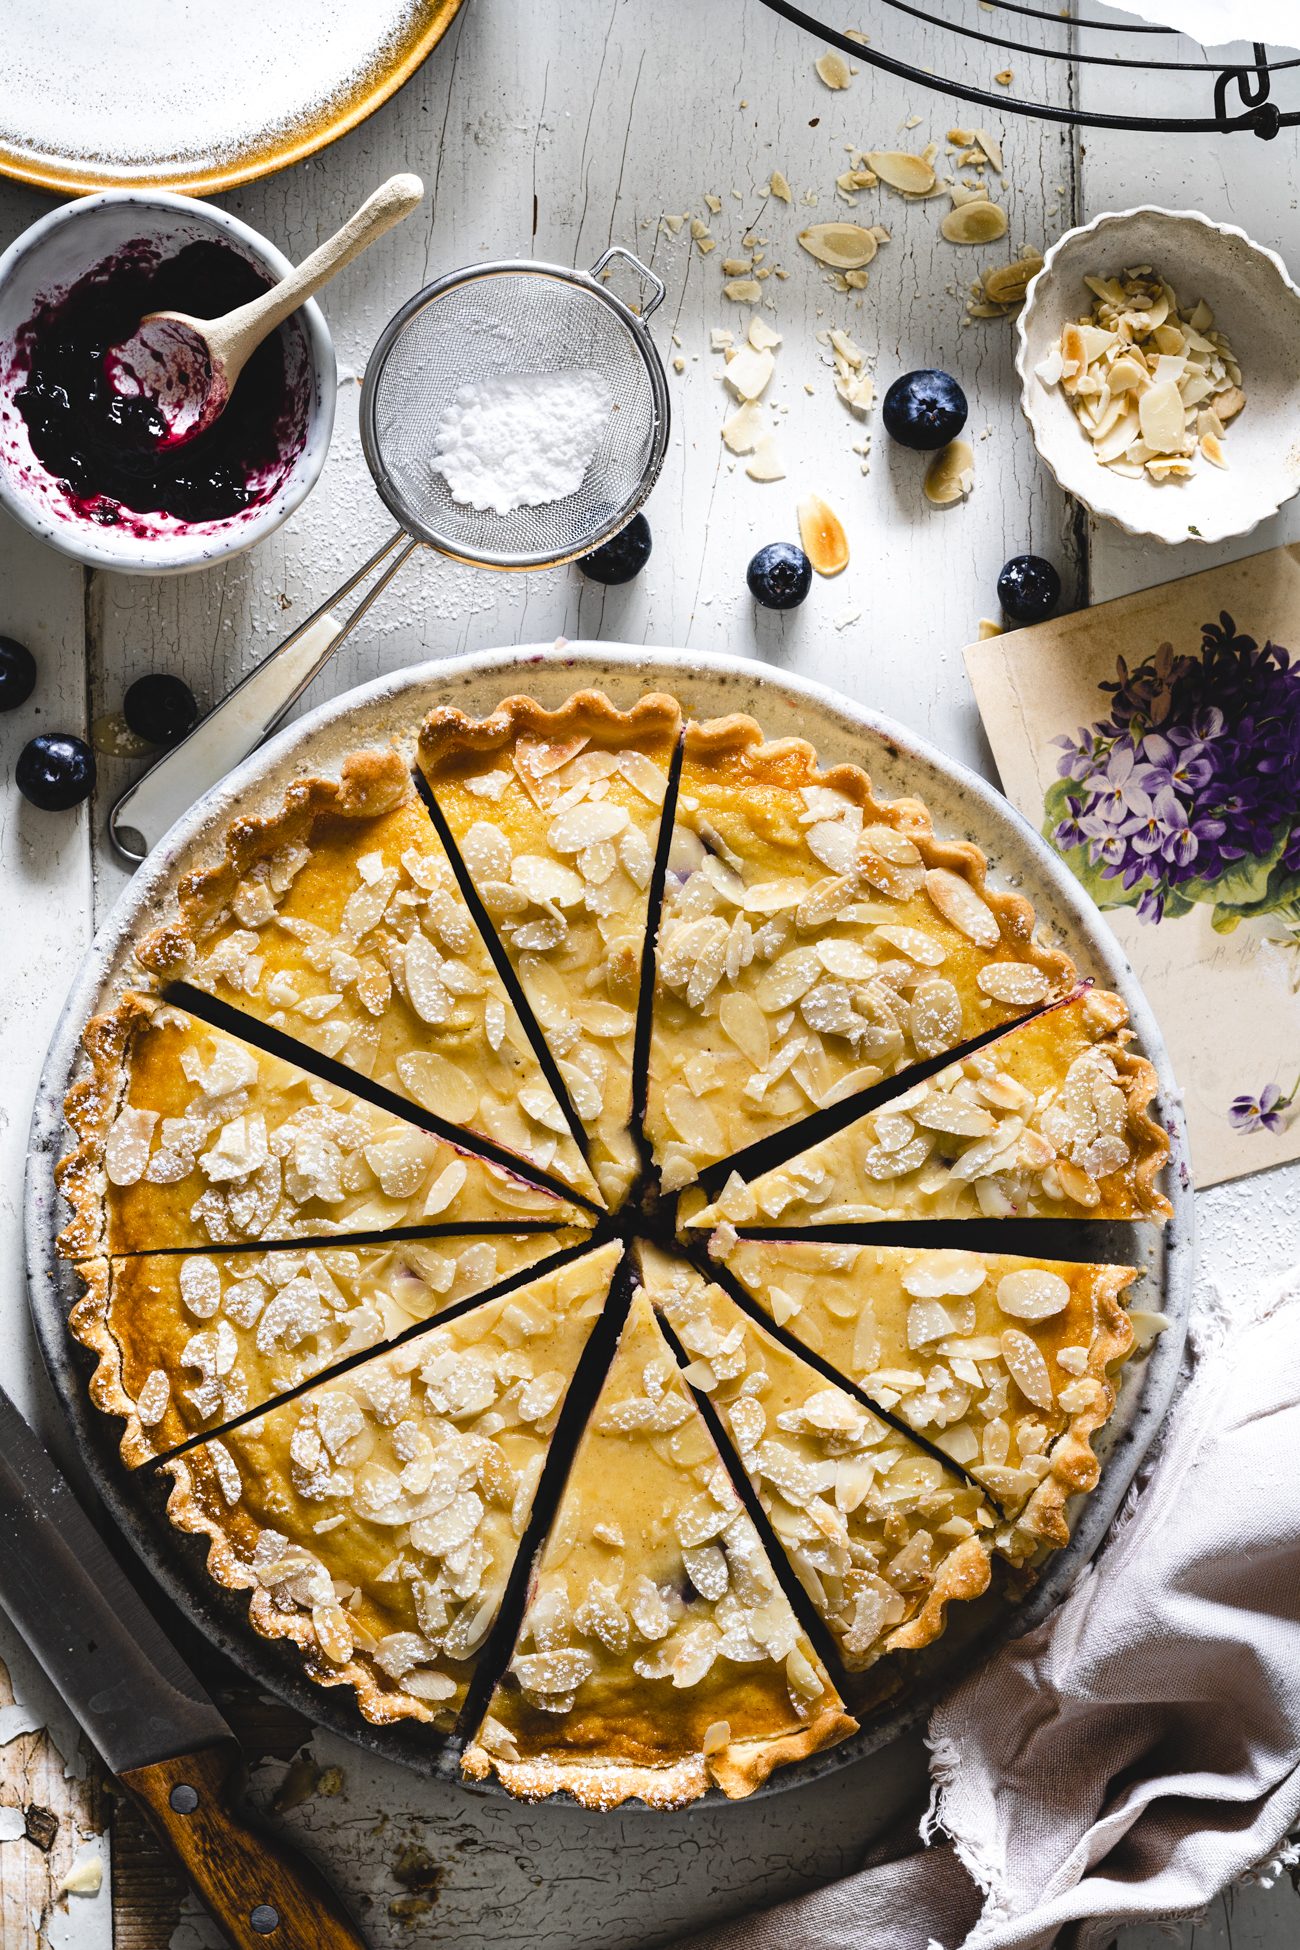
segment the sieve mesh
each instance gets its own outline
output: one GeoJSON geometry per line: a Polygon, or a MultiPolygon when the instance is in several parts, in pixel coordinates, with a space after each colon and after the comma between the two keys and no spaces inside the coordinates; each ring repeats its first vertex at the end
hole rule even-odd
{"type": "Polygon", "coordinates": [[[542,265],[481,266],[455,274],[418,295],[389,325],[368,365],[361,411],[363,446],[379,491],[406,531],[451,556],[486,567],[523,568],[562,562],[589,551],[621,527],[648,493],[661,463],[667,431],[667,401],[662,369],[646,334],[622,304],[584,274],[542,265]],[[590,368],[604,377],[614,405],[580,489],[561,500],[503,515],[458,505],[432,465],[436,433],[443,413],[461,387],[495,377],[590,368]]]}

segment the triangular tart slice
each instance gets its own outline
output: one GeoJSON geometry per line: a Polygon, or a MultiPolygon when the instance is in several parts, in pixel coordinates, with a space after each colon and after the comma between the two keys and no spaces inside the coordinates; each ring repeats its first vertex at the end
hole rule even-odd
{"type": "Polygon", "coordinates": [[[1069,1540],[1064,1506],[1067,1496],[1094,1488],[1100,1471],[1090,1440],[1115,1407],[1115,1372],[1133,1349],[1135,1337],[1122,1297],[1136,1275],[1131,1268],[955,1250],[726,1237],[718,1233],[710,1243],[721,1262],[786,1331],[858,1385],[873,1401],[917,1431],[985,1486],[1025,1537],[1060,1545],[1069,1540]]]}
{"type": "Polygon", "coordinates": [[[990,1582],[990,1554],[999,1516],[983,1494],[759,1327],[726,1293],[681,1262],[657,1258],[646,1270],[654,1302],[691,1358],[686,1378],[712,1400],[788,1557],[850,1671],[866,1669],[887,1653],[920,1649],[944,1631],[948,1603],[980,1597],[990,1582]]]}
{"type": "Polygon", "coordinates": [[[90,1071],[67,1095],[66,1114],[80,1142],[58,1167],[59,1184],[74,1213],[59,1241],[65,1255],[78,1260],[162,1249],[279,1243],[340,1233],[528,1218],[585,1226],[584,1216],[566,1201],[286,1062],[149,996],[129,992],[112,1012],[92,1019],[83,1037],[90,1071]]]}
{"type": "Polygon", "coordinates": [[[377,1347],[563,1250],[581,1246],[586,1233],[564,1230],[397,1239],[378,1245],[332,1245],[233,1252],[163,1253],[82,1262],[77,1269],[87,1289],[68,1318],[72,1334],[100,1357],[89,1387],[98,1408],[125,1420],[120,1449],[127,1467],[136,1467],[190,1439],[268,1402],[368,1348],[377,1347]]]}
{"type": "Polygon", "coordinates": [[[405,761],[393,749],[356,752],[343,761],[339,778],[296,780],[278,810],[264,818],[241,818],[228,829],[222,859],[183,881],[178,916],[141,943],[137,959],[162,983],[181,979],[473,1134],[483,1135],[594,1200],[595,1186],[464,897],[405,761]]]}
{"type": "Polygon", "coordinates": [[[1130,1048],[1124,1006],[1117,996],[1093,990],[1041,1013],[747,1184],[735,1176],[714,1203],[690,1218],[691,1225],[840,1223],[862,1221],[1032,1217],[1165,1220],[1172,1209],[1156,1182],[1170,1151],[1167,1134],[1150,1113],[1158,1082],[1151,1064],[1130,1048]]]}
{"type": "Polygon", "coordinates": [[[811,746],[798,738],[768,742],[751,718],[735,717],[688,725],[658,943],[647,1130],[666,1190],[682,1189],[705,1168],[828,1104],[943,1053],[1070,990],[1076,978],[1069,959],[1038,940],[1028,901],[989,886],[984,855],[971,843],[939,840],[919,801],[879,802],[863,770],[844,763],[823,773],[811,746]]]}
{"type": "Polygon", "coordinates": [[[467,1312],[164,1464],[175,1481],[167,1509],[176,1526],[209,1538],[208,1572],[221,1586],[250,1592],[249,1621],[263,1637],[296,1641],[312,1678],[323,1684],[354,1686],[364,1716],[378,1724],[411,1717],[449,1728],[461,1708],[476,1660],[497,1614],[529,1515],[553,1431],[588,1336],[603,1307],[622,1249],[616,1241],[503,1297],[467,1312]]]}
{"type": "Polygon", "coordinates": [[[435,710],[423,725],[419,747],[421,768],[560,1070],[570,1100],[588,1137],[590,1163],[607,1201],[617,1207],[638,1173],[640,1159],[632,1131],[632,1064],[651,880],[664,801],[680,728],[680,709],[668,696],[646,695],[624,713],[598,693],[584,691],[553,712],[524,697],[509,698],[488,718],[474,721],[450,706],[435,710]]]}
{"type": "Polygon", "coordinates": [[[655,1807],[681,1806],[715,1784],[733,1798],[751,1792],[777,1767],[837,1742],[856,1729],[820,1660],[800,1626],[643,1293],[637,1294],[536,1566],[526,1611],[509,1668],[462,1763],[473,1779],[495,1772],[510,1791],[529,1798],[565,1790],[585,1806],[609,1808],[635,1796],[655,1807]]]}

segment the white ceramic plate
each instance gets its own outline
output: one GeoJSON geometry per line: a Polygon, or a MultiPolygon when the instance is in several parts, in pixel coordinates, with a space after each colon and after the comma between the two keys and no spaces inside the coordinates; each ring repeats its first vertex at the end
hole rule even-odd
{"type": "Polygon", "coordinates": [[[212,194],[297,161],[357,124],[408,79],[456,16],[463,0],[277,0],[132,0],[108,7],[94,0],[4,0],[0,54],[0,172],[48,188],[76,193],[110,187],[153,187],[212,194]]]}
{"type": "Polygon", "coordinates": [[[62,1107],[68,1084],[79,1069],[79,1033],[89,1015],[112,1002],[128,981],[132,945],[171,902],[179,876],[209,857],[233,812],[268,812],[294,778],[335,767],[347,753],[369,742],[411,744],[423,714],[441,702],[481,715],[518,690],[556,707],[576,688],[599,687],[624,707],[647,689],[667,688],[698,717],[750,710],[770,734],[805,736],[825,763],[856,760],[887,796],[920,793],[943,833],[976,839],[990,857],[994,882],[1023,889],[1081,967],[1123,994],[1140,1041],[1160,1073],[1160,1111],[1174,1147],[1166,1185],[1176,1211],[1163,1236],[1143,1228],[1137,1250],[1144,1260],[1143,1305],[1162,1307],[1172,1323],[1146,1356],[1127,1365],[1118,1409],[1096,1444],[1105,1461],[1101,1484],[1074,1514],[1073,1542],[1051,1559],[1030,1600],[1014,1610],[989,1602],[955,1608],[947,1634],[917,1659],[906,1696],[864,1720],[860,1734],[773,1777],[763,1792],[777,1792],[846,1765],[885,1744],[929,1709],[938,1690],[1000,1638],[1029,1628],[1058,1603],[1096,1548],[1168,1407],[1179,1371],[1194,1251],[1192,1199],[1182,1114],[1158,1032],[1119,946],[1067,868],[995,790],[912,734],[820,686],[745,660],[682,651],[579,642],[499,651],[422,665],[356,689],[281,732],[194,807],[152,854],[104,925],[74,985],[50,1050],[34,1114],[26,1208],[30,1299],[44,1355],[100,1494],[156,1578],[225,1653],[313,1721],[422,1772],[457,1778],[454,1762],[411,1723],[375,1729],[337,1692],[307,1682],[291,1648],[259,1639],[247,1625],[247,1597],[221,1591],[207,1578],[199,1540],[178,1535],[166,1522],[155,1471],[128,1479],[117,1458],[114,1428],[87,1401],[86,1364],[65,1328],[77,1281],[53,1249],[61,1214],[51,1171],[67,1142],[62,1107]]]}

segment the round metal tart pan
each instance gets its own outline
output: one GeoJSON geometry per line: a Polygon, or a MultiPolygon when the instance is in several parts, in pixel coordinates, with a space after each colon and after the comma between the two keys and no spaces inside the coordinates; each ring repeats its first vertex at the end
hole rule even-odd
{"type": "Polygon", "coordinates": [[[451,703],[479,716],[516,691],[556,707],[576,688],[601,688],[621,707],[651,688],[668,690],[695,717],[750,711],[770,736],[799,735],[812,741],[824,766],[849,759],[865,767],[883,798],[912,794],[925,799],[940,834],[974,839],[989,857],[993,883],[1023,891],[1081,968],[1124,996],[1141,1048],[1158,1069],[1158,1114],[1173,1140],[1166,1187],[1175,1211],[1167,1229],[1136,1228],[1140,1305],[1165,1312],[1171,1323],[1146,1353],[1127,1364],[1115,1413],[1094,1443],[1104,1465],[1097,1490],[1074,1505],[1071,1543],[1051,1557],[1023,1603],[1009,1604],[995,1597],[949,1609],[949,1629],[933,1646],[910,1660],[900,1692],[863,1715],[861,1731],[846,1742],[779,1771],[760,1792],[774,1793],[841,1769],[893,1740],[928,1712],[938,1694],[1003,1641],[1039,1623],[1065,1596],[1097,1548],[1168,1410],[1180,1370],[1194,1259],[1194,1207],[1182,1108],[1159,1032],[1121,947],[1066,866],[998,792],[911,732],[820,686],[751,661],[677,650],[578,642],[506,650],[425,663],[350,691],[299,720],[266,744],[195,805],[149,857],[98,933],[72,988],[50,1047],[33,1116],[25,1210],[30,1300],[39,1342],[87,1468],[109,1511],[153,1576],[193,1624],[245,1673],[315,1723],[423,1774],[459,1779],[456,1754],[418,1724],[374,1727],[357,1712],[350,1689],[321,1687],[306,1677],[293,1647],[261,1639],[247,1623],[247,1594],[226,1592],[207,1578],[203,1541],[174,1531],[163,1511],[165,1477],[127,1474],[117,1457],[117,1424],[93,1409],[85,1387],[92,1362],[65,1329],[79,1283],[54,1246],[63,1217],[52,1169],[68,1143],[62,1101],[80,1066],[80,1033],[89,1016],[113,1004],[123,987],[134,942],[167,911],[180,876],[211,855],[234,814],[270,811],[294,778],[332,771],[352,749],[393,740],[412,752],[420,720],[433,705],[451,703]]]}

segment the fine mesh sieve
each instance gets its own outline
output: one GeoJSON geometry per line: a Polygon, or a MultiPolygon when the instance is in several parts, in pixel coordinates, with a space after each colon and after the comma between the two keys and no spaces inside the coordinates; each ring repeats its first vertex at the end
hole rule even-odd
{"type": "MultiPolygon", "coordinates": [[[[597,279],[614,257],[626,257],[642,277],[652,277],[636,259],[617,249],[606,253],[589,274],[537,264],[501,263],[459,271],[420,292],[387,326],[368,365],[360,405],[363,450],[381,496],[407,532],[458,560],[486,567],[521,569],[549,566],[588,552],[621,528],[644,500],[662,462],[668,422],[667,390],[661,364],[641,321],[597,279]],[[614,405],[579,490],[561,500],[500,515],[459,505],[433,464],[435,438],[442,416],[461,388],[500,376],[591,369],[604,380],[614,405]]],[[[648,313],[664,291],[657,279],[648,313]]]]}
{"type": "Polygon", "coordinates": [[[360,404],[362,446],[378,491],[401,527],[355,574],[116,802],[107,825],[116,850],[132,861],[142,860],[179,814],[272,731],[415,549],[425,544],[465,564],[504,571],[554,567],[586,554],[621,530],[649,494],[662,465],[669,428],[668,390],[663,365],[643,322],[666,295],[661,280],[629,252],[613,246],[586,272],[533,262],[501,261],[455,271],[416,294],[386,326],[367,365],[360,404]],[[580,487],[561,499],[502,515],[459,505],[432,466],[437,429],[460,388],[497,377],[593,370],[607,387],[613,404],[580,487]],[[638,315],[601,281],[619,259],[631,268],[650,292],[638,315]],[[382,572],[343,621],[332,611],[383,564],[382,572]]]}

